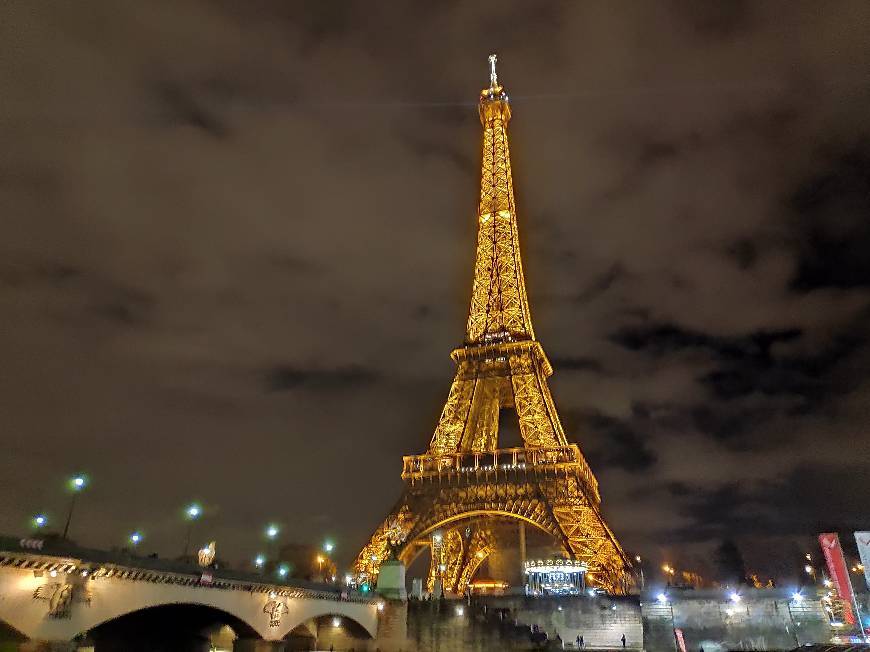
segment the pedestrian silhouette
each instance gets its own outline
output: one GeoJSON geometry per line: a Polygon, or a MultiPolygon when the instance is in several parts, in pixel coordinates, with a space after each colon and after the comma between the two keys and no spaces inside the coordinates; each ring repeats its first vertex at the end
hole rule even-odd
{"type": "Polygon", "coordinates": [[[621,639],[622,647],[625,648],[626,646],[626,638],[624,632],[621,637],[621,639]]]}

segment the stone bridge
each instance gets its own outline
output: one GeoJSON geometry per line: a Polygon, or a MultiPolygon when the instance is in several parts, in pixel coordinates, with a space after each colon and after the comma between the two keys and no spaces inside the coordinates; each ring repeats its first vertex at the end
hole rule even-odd
{"type": "MultiPolygon", "coordinates": [[[[372,596],[343,592],[339,587],[295,581],[274,583],[262,575],[224,570],[202,569],[190,564],[78,548],[69,544],[33,539],[21,540],[0,537],[0,621],[9,635],[22,641],[20,649],[75,650],[80,642],[95,638],[95,632],[125,618],[160,608],[177,610],[190,607],[207,612],[214,623],[231,627],[237,640],[227,650],[282,650],[290,636],[309,638],[303,649],[315,643],[328,650],[322,639],[359,639],[358,650],[367,647],[367,640],[377,637],[383,603],[372,596]]],[[[200,649],[197,644],[176,642],[174,649],[200,649]]],[[[128,645],[117,649],[134,649],[128,645]]]]}

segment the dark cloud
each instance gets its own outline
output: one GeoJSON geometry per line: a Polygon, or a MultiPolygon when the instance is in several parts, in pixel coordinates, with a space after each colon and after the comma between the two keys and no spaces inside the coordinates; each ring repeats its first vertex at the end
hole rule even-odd
{"type": "Polygon", "coordinates": [[[711,37],[720,39],[729,38],[744,34],[751,25],[753,4],[747,0],[736,0],[729,2],[716,2],[716,0],[676,0],[672,2],[679,12],[697,32],[699,37],[707,38],[711,37]]]}
{"type": "Polygon", "coordinates": [[[644,472],[655,464],[657,457],[655,453],[649,446],[648,438],[629,422],[621,421],[603,414],[593,412],[574,417],[579,423],[578,432],[590,430],[598,435],[595,439],[597,444],[585,450],[593,467],[616,467],[632,472],[644,472]]]}
{"type": "Polygon", "coordinates": [[[800,230],[799,259],[792,287],[802,293],[825,287],[846,289],[870,285],[870,220],[866,219],[870,212],[870,140],[865,140],[845,150],[826,155],[817,170],[802,182],[788,202],[800,230]]]}
{"type": "Polygon", "coordinates": [[[289,365],[278,365],[265,372],[265,386],[267,390],[273,392],[299,389],[320,390],[344,390],[357,389],[376,380],[377,376],[372,370],[356,366],[348,366],[330,370],[316,369],[305,369],[289,365]]]}
{"type": "Polygon", "coordinates": [[[189,90],[176,83],[164,82],[157,85],[157,92],[165,106],[166,112],[165,120],[168,126],[190,126],[218,140],[223,140],[229,136],[229,125],[221,119],[215,111],[207,106],[206,100],[197,97],[189,90]]]}

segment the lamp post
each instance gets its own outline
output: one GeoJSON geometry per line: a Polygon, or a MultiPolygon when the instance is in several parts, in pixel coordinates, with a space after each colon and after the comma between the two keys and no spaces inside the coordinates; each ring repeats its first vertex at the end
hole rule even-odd
{"type": "Polygon", "coordinates": [[[267,525],[264,534],[268,541],[268,555],[277,562],[277,554],[275,548],[275,541],[280,532],[280,527],[274,523],[267,525]]]}
{"type": "Polygon", "coordinates": [[[186,559],[188,555],[192,532],[195,521],[201,516],[202,509],[198,504],[194,503],[185,508],[185,516],[188,520],[188,525],[184,549],[183,558],[186,559]]]}
{"type": "Polygon", "coordinates": [[[87,478],[83,475],[79,474],[69,479],[69,486],[72,492],[71,498],[62,537],[63,539],[67,539],[75,505],[77,495],[87,486],[87,478]]]}
{"type": "Polygon", "coordinates": [[[144,537],[140,534],[137,530],[129,535],[128,539],[130,543],[135,549],[144,537]]]}
{"type": "Polygon", "coordinates": [[[639,555],[635,555],[635,560],[638,564],[638,568],[640,576],[640,580],[641,584],[640,589],[642,592],[645,588],[645,583],[643,570],[642,563],[642,559],[639,555]]]}
{"type": "Polygon", "coordinates": [[[40,513],[34,516],[32,520],[33,527],[38,530],[46,526],[49,521],[45,515],[40,513]]]}

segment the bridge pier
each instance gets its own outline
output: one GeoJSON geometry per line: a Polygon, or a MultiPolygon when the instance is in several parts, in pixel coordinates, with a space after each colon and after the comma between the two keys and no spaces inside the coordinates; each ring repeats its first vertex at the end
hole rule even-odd
{"type": "Polygon", "coordinates": [[[235,640],[233,647],[233,652],[285,652],[286,648],[286,641],[267,641],[260,639],[245,639],[239,638],[235,640]]]}

